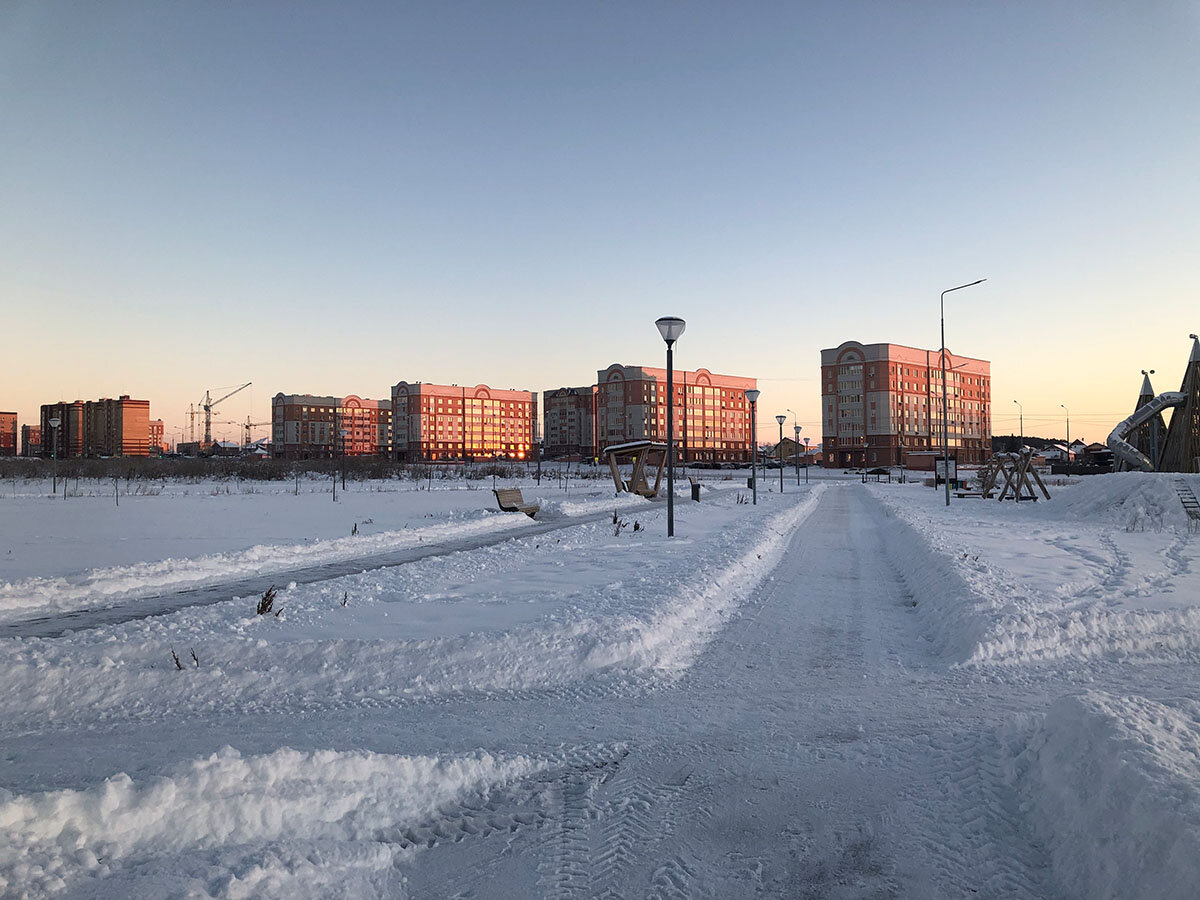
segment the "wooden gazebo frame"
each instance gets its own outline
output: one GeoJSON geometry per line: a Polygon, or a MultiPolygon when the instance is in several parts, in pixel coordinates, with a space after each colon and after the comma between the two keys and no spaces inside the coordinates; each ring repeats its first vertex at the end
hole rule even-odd
{"type": "Polygon", "coordinates": [[[667,456],[667,444],[643,440],[609,446],[601,451],[601,457],[607,460],[617,492],[630,492],[649,498],[657,497],[659,491],[667,456]],[[627,482],[622,479],[619,465],[624,462],[632,462],[633,467],[631,478],[627,482]],[[651,488],[647,478],[647,465],[657,465],[653,486],[651,488]]]}

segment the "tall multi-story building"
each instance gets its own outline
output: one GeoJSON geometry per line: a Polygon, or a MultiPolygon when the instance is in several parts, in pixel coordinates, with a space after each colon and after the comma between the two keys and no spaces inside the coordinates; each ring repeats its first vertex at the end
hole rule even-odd
{"type": "Polygon", "coordinates": [[[18,415],[14,412],[0,412],[0,456],[16,456],[18,452],[17,444],[18,432],[18,415]]]}
{"type": "MultiPolygon", "coordinates": [[[[940,352],[887,343],[868,344],[848,340],[836,348],[821,350],[822,422],[822,464],[834,467],[901,464],[912,452],[926,455],[940,451],[942,443],[942,393],[940,352]]],[[[990,362],[946,352],[949,451],[959,464],[979,464],[991,455],[990,362]]]]}
{"type": "Polygon", "coordinates": [[[44,404],[40,408],[40,428],[42,435],[42,452],[44,457],[68,458],[81,456],[83,449],[83,401],[44,404]],[[52,425],[51,421],[57,421],[57,426],[52,425]]]}
{"type": "MultiPolygon", "coordinates": [[[[681,458],[685,461],[743,461],[749,459],[753,441],[750,424],[750,411],[745,392],[756,387],[756,379],[737,376],[719,375],[702,368],[694,371],[674,371],[674,437],[679,443],[681,458]]],[[[666,441],[666,369],[614,364],[597,373],[596,403],[596,435],[599,448],[634,440],[666,441]]]]}
{"type": "Polygon", "coordinates": [[[97,401],[78,401],[42,405],[40,411],[41,431],[46,437],[42,451],[44,456],[56,455],[61,458],[112,456],[147,456],[149,452],[149,400],[132,400],[128,394],[115,399],[103,398],[97,401]],[[51,419],[58,419],[58,428],[51,427],[51,419]]]}
{"type": "Polygon", "coordinates": [[[595,440],[595,386],[569,388],[565,387],[546,392],[543,397],[543,445],[545,454],[552,457],[577,455],[584,457],[594,457],[597,452],[595,440]]]}
{"type": "Polygon", "coordinates": [[[471,387],[400,381],[392,389],[392,451],[395,459],[402,461],[449,459],[489,459],[496,458],[523,459],[532,456],[536,439],[537,392],[494,389],[482,384],[471,387]]]}
{"type": "Polygon", "coordinates": [[[165,449],[163,445],[164,433],[164,423],[162,419],[149,420],[149,447],[150,453],[157,455],[161,455],[165,449]]]}
{"type": "Polygon", "coordinates": [[[25,457],[38,457],[42,455],[41,438],[41,429],[39,426],[27,425],[21,425],[22,446],[21,455],[25,457]]]}
{"type": "Polygon", "coordinates": [[[392,410],[390,401],[366,399],[351,394],[345,397],[302,395],[287,395],[279,393],[272,400],[272,454],[277,458],[301,459],[388,455],[392,410]]]}

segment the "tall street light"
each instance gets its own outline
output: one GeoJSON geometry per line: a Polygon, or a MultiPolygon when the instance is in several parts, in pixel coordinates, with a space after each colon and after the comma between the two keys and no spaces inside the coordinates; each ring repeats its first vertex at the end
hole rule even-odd
{"type": "Polygon", "coordinates": [[[955,291],[980,284],[988,279],[984,278],[970,283],[960,285],[943,291],[940,298],[941,346],[941,378],[943,423],[943,458],[945,493],[945,505],[949,507],[950,499],[948,445],[948,392],[946,358],[946,348],[944,318],[944,299],[946,294],[955,291]]]}
{"type": "MultiPolygon", "coordinates": [[[[1158,464],[1158,428],[1159,416],[1155,416],[1150,420],[1151,444],[1151,454],[1156,467],[1158,464]]],[[[1144,377],[1144,386],[1149,384],[1149,375],[1154,374],[1156,370],[1151,369],[1149,370],[1140,370],[1144,377]]]]}
{"type": "Polygon", "coordinates": [[[674,398],[673,389],[673,345],[685,330],[686,322],[680,317],[661,317],[654,322],[667,346],[667,442],[668,486],[667,537],[674,537],[674,489],[673,482],[674,470],[673,415],[674,398]]]}
{"type": "Polygon", "coordinates": [[[809,474],[808,472],[810,463],[808,459],[808,451],[810,438],[806,437],[804,438],[805,452],[805,464],[804,468],[805,474],[805,483],[808,484],[809,474]]]}
{"type": "Polygon", "coordinates": [[[52,430],[52,454],[53,476],[53,492],[56,497],[57,494],[57,440],[58,430],[61,420],[57,417],[52,417],[47,421],[52,430]]]}
{"type": "Polygon", "coordinates": [[[757,504],[757,449],[756,426],[756,404],[761,392],[756,389],[745,390],[745,395],[750,404],[751,410],[751,439],[752,461],[752,476],[751,480],[753,495],[753,505],[757,504]]]}
{"type": "Polygon", "coordinates": [[[779,428],[778,454],[780,467],[780,492],[783,493],[784,489],[784,473],[782,441],[783,437],[782,428],[783,424],[787,416],[779,413],[776,417],[779,428]]]}
{"type": "Polygon", "coordinates": [[[1069,409],[1064,404],[1060,404],[1060,407],[1064,409],[1066,413],[1066,435],[1067,457],[1067,462],[1070,463],[1070,437],[1069,414],[1069,409]]]}
{"type": "Polygon", "coordinates": [[[1024,447],[1023,422],[1023,405],[1018,401],[1014,399],[1013,401],[1019,408],[1019,414],[1020,442],[1019,451],[1023,451],[1024,447]]]}
{"type": "Polygon", "coordinates": [[[796,450],[796,470],[797,484],[799,487],[800,481],[800,433],[803,427],[798,425],[794,425],[794,439],[796,450]]]}

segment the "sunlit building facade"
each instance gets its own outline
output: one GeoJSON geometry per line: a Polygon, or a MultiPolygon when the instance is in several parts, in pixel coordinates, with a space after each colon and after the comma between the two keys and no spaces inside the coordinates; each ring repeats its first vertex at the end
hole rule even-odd
{"type": "Polygon", "coordinates": [[[149,449],[151,454],[159,455],[164,452],[163,440],[164,438],[164,423],[162,419],[149,420],[149,449]]]}
{"type": "MultiPolygon", "coordinates": [[[[821,350],[822,420],[822,464],[835,467],[902,464],[909,453],[929,454],[942,448],[942,361],[940,352],[886,343],[869,344],[847,341],[836,348],[821,350]]],[[[991,456],[990,362],[946,352],[949,451],[959,464],[978,464],[991,456]]]]}
{"type": "Polygon", "coordinates": [[[14,412],[0,412],[0,456],[15,456],[19,453],[17,443],[18,437],[18,415],[14,412]]]}
{"type": "Polygon", "coordinates": [[[493,389],[481,383],[472,387],[401,381],[392,388],[392,455],[398,461],[462,459],[469,460],[502,458],[520,460],[533,457],[535,443],[538,402],[537,392],[493,389]]]}
{"type": "Polygon", "coordinates": [[[42,455],[61,458],[84,457],[145,457],[149,455],[150,419],[150,401],[133,399],[127,394],[114,399],[104,398],[94,401],[62,402],[42,405],[40,409],[40,429],[43,436],[42,455]],[[49,422],[56,419],[59,424],[56,430],[49,422]]]}
{"type": "MultiPolygon", "coordinates": [[[[701,368],[694,371],[676,370],[674,374],[674,434],[682,461],[749,461],[753,440],[746,390],[756,388],[756,378],[722,375],[701,368]]],[[[599,448],[636,440],[665,441],[667,432],[667,370],[657,368],[614,364],[597,373],[596,400],[596,435],[599,448]]]]}
{"type": "Polygon", "coordinates": [[[272,432],[271,449],[273,457],[292,459],[326,459],[344,456],[388,456],[392,413],[390,401],[363,398],[353,395],[342,397],[308,395],[287,395],[279,392],[272,400],[272,432]]]}

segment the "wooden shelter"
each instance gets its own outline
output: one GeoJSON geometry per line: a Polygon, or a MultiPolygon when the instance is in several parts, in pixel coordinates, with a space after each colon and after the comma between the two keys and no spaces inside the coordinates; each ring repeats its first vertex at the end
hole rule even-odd
{"type": "Polygon", "coordinates": [[[601,451],[601,457],[607,460],[617,492],[630,492],[649,498],[656,497],[659,491],[667,456],[667,444],[646,440],[641,440],[610,446],[601,451]],[[619,466],[623,463],[632,463],[632,474],[628,481],[623,480],[619,466]],[[653,486],[650,486],[647,475],[647,466],[657,466],[653,486]]]}

